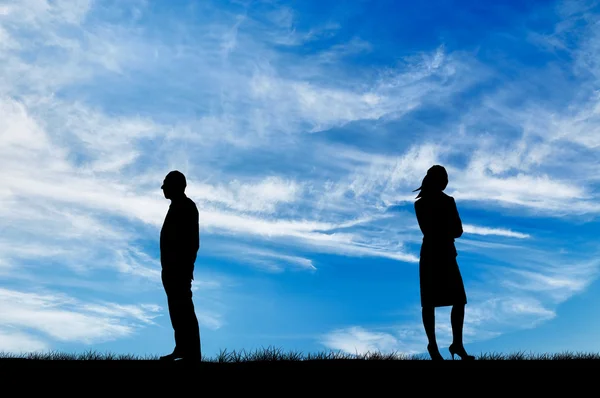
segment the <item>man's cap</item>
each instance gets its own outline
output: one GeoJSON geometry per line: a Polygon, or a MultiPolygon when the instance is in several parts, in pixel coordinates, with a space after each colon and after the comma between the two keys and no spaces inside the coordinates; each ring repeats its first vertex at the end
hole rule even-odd
{"type": "Polygon", "coordinates": [[[170,185],[177,186],[184,188],[187,186],[186,178],[185,178],[184,174],[177,170],[172,170],[174,171],[169,172],[165,178],[165,182],[168,182],[170,185]]]}

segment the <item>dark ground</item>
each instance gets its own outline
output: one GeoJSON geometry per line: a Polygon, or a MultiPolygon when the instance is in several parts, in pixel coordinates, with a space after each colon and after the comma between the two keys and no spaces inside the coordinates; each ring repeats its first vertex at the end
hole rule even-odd
{"type": "Polygon", "coordinates": [[[284,397],[368,397],[415,396],[419,398],[462,396],[495,397],[572,397],[597,396],[597,383],[600,360],[571,360],[485,361],[463,362],[457,360],[434,363],[430,361],[360,361],[352,360],[289,362],[202,363],[198,365],[186,365],[182,363],[164,363],[152,360],[112,361],[94,361],[18,360],[0,359],[0,377],[3,397],[58,396],[90,397],[94,396],[127,397],[181,396],[284,397]]]}

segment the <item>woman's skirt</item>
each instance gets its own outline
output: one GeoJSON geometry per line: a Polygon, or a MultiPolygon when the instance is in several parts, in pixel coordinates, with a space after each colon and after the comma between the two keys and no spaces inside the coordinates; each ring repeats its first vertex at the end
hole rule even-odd
{"type": "Polygon", "coordinates": [[[467,301],[466,293],[457,260],[457,253],[453,242],[450,244],[432,244],[424,241],[421,248],[419,268],[420,284],[421,307],[440,307],[458,305],[465,305],[467,301]]]}

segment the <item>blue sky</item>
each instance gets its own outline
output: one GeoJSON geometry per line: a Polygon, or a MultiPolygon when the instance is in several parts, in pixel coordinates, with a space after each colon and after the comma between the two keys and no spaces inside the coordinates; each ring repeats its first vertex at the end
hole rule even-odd
{"type": "MultiPolygon", "coordinates": [[[[272,346],[307,352],[329,350],[422,353],[426,345],[419,308],[418,255],[421,236],[413,211],[414,190],[432,164],[443,164],[450,174],[447,193],[455,197],[466,233],[456,243],[468,297],[464,342],[470,352],[517,352],[600,351],[598,226],[600,167],[600,9],[595,2],[497,1],[483,6],[481,2],[313,1],[26,1],[0,1],[0,215],[0,351],[107,351],[138,354],[163,354],[173,350],[173,336],[160,279],[158,236],[169,203],[159,190],[165,174],[176,168],[188,177],[187,193],[200,209],[201,239],[194,292],[204,354],[272,346]]],[[[437,311],[437,335],[442,348],[451,342],[448,307],[437,311]]]]}

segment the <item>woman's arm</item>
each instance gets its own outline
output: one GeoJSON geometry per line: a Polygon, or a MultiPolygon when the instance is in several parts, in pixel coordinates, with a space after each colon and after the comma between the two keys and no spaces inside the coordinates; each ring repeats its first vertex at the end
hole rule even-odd
{"type": "Polygon", "coordinates": [[[457,207],[455,200],[452,197],[452,204],[451,211],[452,215],[451,224],[451,230],[453,238],[459,238],[462,236],[463,232],[462,223],[457,207]]]}
{"type": "Polygon", "coordinates": [[[422,208],[422,204],[418,200],[414,205],[416,215],[417,219],[420,229],[424,236],[425,234],[429,232],[428,223],[426,219],[426,215],[423,210],[422,208]]]}

